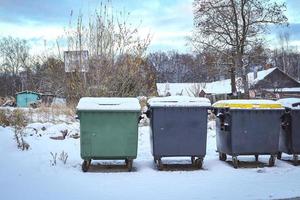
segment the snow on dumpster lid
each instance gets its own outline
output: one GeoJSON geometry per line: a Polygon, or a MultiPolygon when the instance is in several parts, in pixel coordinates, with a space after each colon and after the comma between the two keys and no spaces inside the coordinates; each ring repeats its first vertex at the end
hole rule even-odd
{"type": "Polygon", "coordinates": [[[281,105],[288,108],[299,109],[300,109],[300,98],[285,98],[277,100],[278,103],[281,103],[281,105]]]}
{"type": "Polygon", "coordinates": [[[148,100],[148,104],[153,107],[165,107],[169,106],[174,107],[174,106],[183,107],[204,107],[211,106],[210,100],[206,98],[195,97],[177,96],[170,96],[168,97],[158,97],[152,98],[148,100]]]}
{"type": "Polygon", "coordinates": [[[102,110],[107,111],[111,110],[130,111],[140,111],[140,105],[138,99],[134,98],[123,98],[103,97],[84,97],[82,98],[81,98],[77,106],[77,110],[81,111],[88,110],[92,110],[90,111],[97,110],[102,110]]]}
{"type": "Polygon", "coordinates": [[[220,108],[228,108],[245,109],[278,109],[283,108],[281,104],[277,102],[270,100],[222,100],[213,104],[213,107],[220,108]]]}

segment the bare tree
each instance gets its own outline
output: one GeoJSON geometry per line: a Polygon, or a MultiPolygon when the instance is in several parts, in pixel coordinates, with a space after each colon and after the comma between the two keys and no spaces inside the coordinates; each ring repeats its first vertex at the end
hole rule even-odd
{"type": "MultiPolygon", "coordinates": [[[[74,25],[73,20],[70,20],[69,26],[66,30],[66,36],[68,43],[68,50],[74,50],[79,51],[84,50],[88,50],[90,59],[89,64],[89,72],[86,74],[87,78],[87,83],[82,85],[83,74],[79,72],[70,74],[69,80],[68,84],[74,86],[74,95],[78,97],[83,95],[104,96],[128,96],[139,95],[144,87],[146,89],[147,78],[142,79],[142,72],[151,73],[145,65],[145,54],[151,39],[149,34],[143,38],[140,37],[138,27],[134,27],[129,23],[130,14],[126,12],[115,12],[109,0],[107,3],[101,3],[99,8],[85,20],[84,16],[80,13],[74,25]],[[88,21],[87,25],[84,21],[88,21]]],[[[73,17],[73,12],[70,16],[73,17]]],[[[151,83],[155,85],[155,82],[151,83]]]]}
{"type": "Polygon", "coordinates": [[[23,70],[28,67],[29,51],[29,47],[26,40],[22,40],[17,38],[7,37],[5,37],[0,39],[0,72],[5,75],[4,76],[4,84],[3,86],[5,89],[4,95],[14,95],[14,93],[22,88],[20,79],[18,76],[21,70],[23,70]]]}
{"type": "Polygon", "coordinates": [[[4,71],[12,74],[13,75],[17,75],[20,71],[20,69],[25,68],[26,64],[27,64],[27,60],[29,56],[29,47],[26,40],[22,40],[17,38],[7,37],[5,37],[0,40],[0,54],[2,62],[1,67],[1,71],[4,71]]]}
{"type": "Polygon", "coordinates": [[[246,95],[248,96],[247,66],[245,63],[245,56],[250,49],[252,45],[263,39],[262,35],[268,31],[267,24],[275,24],[280,25],[287,24],[288,19],[284,14],[286,7],[285,3],[280,4],[269,0],[195,0],[193,5],[194,7],[194,15],[195,31],[193,37],[191,38],[193,46],[198,50],[210,48],[227,56],[231,61],[229,64],[230,68],[232,93],[236,95],[236,89],[235,80],[236,70],[241,70],[244,90],[246,95]]]}

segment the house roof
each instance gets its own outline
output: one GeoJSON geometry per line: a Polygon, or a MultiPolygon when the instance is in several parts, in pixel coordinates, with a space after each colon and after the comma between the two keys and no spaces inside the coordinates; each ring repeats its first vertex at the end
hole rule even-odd
{"type": "Polygon", "coordinates": [[[279,68],[273,67],[275,68],[271,68],[266,70],[259,71],[257,72],[257,76],[255,79],[254,76],[255,73],[253,72],[248,73],[248,79],[249,85],[254,85],[258,82],[262,80],[267,76],[273,72],[275,70],[279,68]]]}
{"type": "Polygon", "coordinates": [[[196,95],[192,95],[196,93],[198,94],[203,90],[205,93],[210,94],[220,94],[231,93],[231,84],[230,79],[226,79],[226,80],[219,81],[208,83],[156,83],[157,87],[158,95],[161,96],[166,96],[167,93],[170,93],[171,96],[179,95],[188,96],[198,96],[196,95]]]}
{"type": "Polygon", "coordinates": [[[17,92],[16,95],[18,94],[22,94],[27,93],[28,95],[28,93],[32,94],[41,95],[40,93],[32,91],[24,90],[26,91],[17,92]]]}

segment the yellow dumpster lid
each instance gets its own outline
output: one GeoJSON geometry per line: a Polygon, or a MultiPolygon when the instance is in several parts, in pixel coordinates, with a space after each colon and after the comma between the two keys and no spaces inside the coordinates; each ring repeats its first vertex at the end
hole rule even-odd
{"type": "Polygon", "coordinates": [[[219,101],[213,104],[213,107],[218,108],[227,108],[244,109],[281,109],[283,108],[281,104],[277,102],[270,100],[221,100],[223,101],[219,101]]]}

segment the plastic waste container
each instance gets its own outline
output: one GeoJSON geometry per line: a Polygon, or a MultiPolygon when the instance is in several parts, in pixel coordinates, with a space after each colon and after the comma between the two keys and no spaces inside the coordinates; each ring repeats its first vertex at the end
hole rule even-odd
{"type": "Polygon", "coordinates": [[[258,159],[258,155],[270,155],[269,166],[274,166],[275,161],[278,150],[280,128],[281,121],[280,117],[284,113],[284,109],[281,104],[270,100],[224,100],[216,102],[213,106],[214,112],[217,116],[216,125],[216,136],[217,150],[219,153],[219,159],[226,162],[227,155],[231,155],[234,168],[238,168],[238,161],[237,156],[242,155],[255,155],[256,162],[258,159]]]}
{"type": "Polygon", "coordinates": [[[291,155],[293,155],[293,161],[294,165],[298,165],[298,156],[300,153],[300,98],[288,98],[284,99],[281,99],[276,102],[278,102],[282,104],[286,109],[285,113],[282,116],[282,126],[280,134],[279,147],[279,152],[277,156],[278,159],[281,159],[282,152],[291,155]]]}
{"type": "Polygon", "coordinates": [[[159,170],[163,169],[162,157],[180,157],[182,156],[191,157],[192,164],[202,169],[203,160],[206,153],[207,129],[207,121],[208,109],[210,108],[211,104],[209,100],[205,98],[169,96],[171,97],[158,97],[148,100],[148,116],[150,117],[152,153],[154,157],[154,160],[159,170]]]}
{"type": "Polygon", "coordinates": [[[119,160],[124,159],[129,171],[131,171],[133,161],[137,156],[138,132],[138,120],[140,113],[140,105],[138,99],[134,98],[101,98],[85,97],[80,99],[77,108],[77,113],[80,120],[80,150],[82,159],[84,160],[82,164],[82,169],[85,173],[88,170],[92,160],[119,160]]]}

